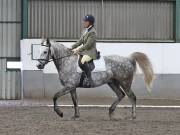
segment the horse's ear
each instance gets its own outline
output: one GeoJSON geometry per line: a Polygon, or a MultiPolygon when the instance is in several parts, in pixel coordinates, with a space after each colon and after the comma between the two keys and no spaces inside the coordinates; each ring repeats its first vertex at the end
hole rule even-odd
{"type": "Polygon", "coordinates": [[[50,43],[49,38],[47,38],[47,43],[50,43]]]}
{"type": "Polygon", "coordinates": [[[42,35],[41,42],[42,46],[45,40],[43,36],[42,35]]]}
{"type": "Polygon", "coordinates": [[[47,45],[50,46],[51,46],[51,44],[49,38],[47,38],[47,45]]]}

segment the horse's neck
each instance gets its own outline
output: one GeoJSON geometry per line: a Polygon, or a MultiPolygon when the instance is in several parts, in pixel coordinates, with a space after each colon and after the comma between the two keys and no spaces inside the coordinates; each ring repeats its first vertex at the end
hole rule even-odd
{"type": "Polygon", "coordinates": [[[52,47],[51,45],[52,49],[53,55],[55,59],[56,59],[66,56],[68,54],[70,54],[70,50],[68,48],[61,44],[55,43],[53,45],[52,43],[52,47]]]}
{"type": "MultiPolygon", "coordinates": [[[[75,64],[75,61],[77,61],[77,56],[68,56],[71,52],[66,47],[62,45],[55,45],[53,46],[54,56],[54,63],[59,73],[61,72],[65,73],[67,72],[71,72],[67,70],[66,71],[67,67],[68,66],[68,69],[70,69],[71,65],[70,65],[66,65],[69,63],[71,64],[75,64]],[[67,56],[69,57],[64,57],[67,56]],[[63,57],[65,58],[62,58],[63,57]]],[[[72,70],[74,70],[73,68],[72,70]]]]}

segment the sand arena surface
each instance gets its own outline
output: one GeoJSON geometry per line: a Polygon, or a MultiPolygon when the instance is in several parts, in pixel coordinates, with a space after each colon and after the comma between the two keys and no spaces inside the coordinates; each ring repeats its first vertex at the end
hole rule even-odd
{"type": "Polygon", "coordinates": [[[40,107],[36,106],[32,107],[22,106],[0,106],[0,135],[180,135],[180,109],[162,108],[137,108],[137,118],[134,120],[130,120],[130,108],[117,108],[114,116],[115,120],[109,120],[108,113],[108,108],[102,108],[90,107],[92,108],[84,107],[80,107],[80,112],[81,116],[79,120],[74,121],[69,118],[74,114],[74,109],[71,107],[62,107],[62,111],[64,112],[64,119],[57,116],[52,107],[40,107]]]}

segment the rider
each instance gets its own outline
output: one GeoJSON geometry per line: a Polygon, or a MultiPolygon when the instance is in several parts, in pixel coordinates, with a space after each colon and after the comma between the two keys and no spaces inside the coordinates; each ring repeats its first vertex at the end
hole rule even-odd
{"type": "Polygon", "coordinates": [[[96,41],[96,31],[94,27],[94,24],[95,20],[94,16],[90,15],[86,15],[83,20],[84,20],[83,26],[84,24],[84,29],[80,38],[71,48],[74,54],[79,54],[79,65],[81,68],[85,73],[87,77],[87,83],[88,86],[92,86],[93,84],[93,82],[91,76],[91,70],[90,70],[88,62],[90,62],[92,60],[97,59],[96,41]]]}

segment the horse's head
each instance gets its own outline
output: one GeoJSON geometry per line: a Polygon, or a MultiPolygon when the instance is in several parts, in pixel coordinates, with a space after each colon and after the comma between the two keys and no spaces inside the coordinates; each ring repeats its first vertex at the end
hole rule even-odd
{"type": "Polygon", "coordinates": [[[42,40],[41,46],[43,46],[43,49],[40,55],[40,59],[38,59],[39,64],[38,62],[37,66],[38,69],[43,69],[46,64],[52,59],[52,53],[51,44],[49,40],[49,39],[45,40],[42,40]]]}

